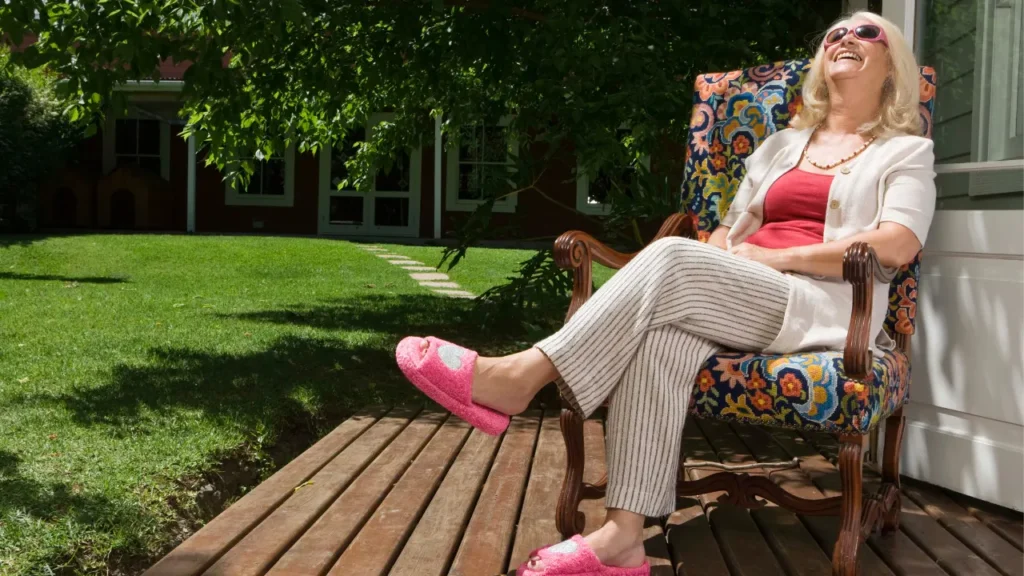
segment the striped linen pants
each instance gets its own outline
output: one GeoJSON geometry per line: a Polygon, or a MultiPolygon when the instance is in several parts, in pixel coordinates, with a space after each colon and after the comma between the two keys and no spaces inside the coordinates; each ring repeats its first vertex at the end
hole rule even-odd
{"type": "Polygon", "coordinates": [[[560,330],[535,346],[550,358],[562,378],[561,393],[580,414],[588,417],[610,396],[607,425],[608,508],[623,509],[648,516],[664,516],[675,510],[675,495],[683,428],[697,372],[709,356],[725,348],[760,352],[775,339],[782,327],[790,289],[786,276],[770,267],[732,255],[724,250],[688,239],[673,237],[653,242],[593,295],[560,330]]]}

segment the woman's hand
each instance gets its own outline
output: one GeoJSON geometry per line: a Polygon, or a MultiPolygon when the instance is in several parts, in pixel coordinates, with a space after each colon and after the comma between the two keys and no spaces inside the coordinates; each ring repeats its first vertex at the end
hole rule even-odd
{"type": "Polygon", "coordinates": [[[747,243],[742,243],[732,247],[729,251],[733,254],[743,258],[761,263],[779,271],[787,271],[788,258],[786,258],[786,250],[782,249],[770,249],[747,243]]]}

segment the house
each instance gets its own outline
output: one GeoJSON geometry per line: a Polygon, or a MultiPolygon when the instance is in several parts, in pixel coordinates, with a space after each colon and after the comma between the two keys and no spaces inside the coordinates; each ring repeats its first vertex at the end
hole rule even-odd
{"type": "MultiPolygon", "coordinates": [[[[913,43],[920,62],[935,67],[938,81],[934,126],[938,198],[937,211],[923,259],[919,333],[915,338],[914,381],[902,458],[906,475],[1019,510],[1024,506],[1024,163],[1024,0],[846,0],[847,10],[873,9],[898,24],[913,43]]],[[[479,203],[474,177],[489,163],[502,162],[488,147],[489,137],[502,126],[482,126],[467,144],[442,151],[440,136],[409,153],[401,171],[378,175],[372,193],[336,190],[332,183],[343,177],[342,150],[316,157],[291,150],[264,163],[245,192],[225,187],[220,174],[197,161],[194,145],[172,135],[178,131],[173,111],[182,72],[169,65],[164,82],[124,86],[135,102],[131,117],[109,119],[104,131],[81,145],[78,166],[57,177],[43,194],[43,224],[56,227],[102,227],[241,233],[322,234],[348,237],[439,238],[454,230],[454,221],[479,203]]],[[[499,202],[494,226],[516,223],[525,237],[549,237],[571,228],[593,229],[604,208],[594,182],[573,179],[574,158],[568,150],[563,163],[546,173],[544,185],[556,202],[583,212],[579,215],[530,193],[499,202]]]]}
{"type": "MultiPolygon", "coordinates": [[[[128,96],[129,112],[123,116],[109,115],[101,131],[78,146],[72,166],[46,184],[41,192],[40,226],[44,228],[75,228],[177,231],[208,233],[265,233],[377,238],[440,238],[455,231],[458,221],[480,205],[480,175],[505,157],[503,138],[494,139],[508,119],[491,126],[477,126],[457,144],[444,151],[439,127],[434,140],[403,154],[390,174],[378,174],[369,193],[338,189],[337,184],[347,176],[343,160],[354,151],[349,142],[318,156],[289,149],[281,155],[258,164],[250,185],[243,191],[226,185],[219,170],[205,166],[193,144],[177,136],[185,123],[176,114],[186,66],[166,61],[161,67],[161,82],[143,81],[119,87],[128,96]]],[[[553,237],[569,228],[596,229],[608,206],[594,200],[602,184],[574,178],[576,157],[569,150],[547,168],[539,185],[556,204],[536,194],[515,195],[495,201],[493,226],[500,228],[514,224],[521,237],[553,237]]],[[[364,130],[370,130],[389,116],[385,113],[372,115],[364,130]]],[[[354,142],[364,138],[365,131],[349,135],[354,142]]]]}

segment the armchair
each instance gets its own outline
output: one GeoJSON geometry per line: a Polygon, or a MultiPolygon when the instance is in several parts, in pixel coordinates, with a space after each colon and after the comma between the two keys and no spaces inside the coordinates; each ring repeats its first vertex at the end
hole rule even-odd
{"type": "MultiPolygon", "coordinates": [[[[803,515],[839,515],[840,531],[833,553],[833,575],[855,576],[859,544],[876,530],[891,531],[898,528],[901,503],[899,462],[904,420],[902,408],[908,399],[910,379],[910,340],[914,330],[920,255],[890,278],[889,302],[885,328],[897,343],[897,349],[875,358],[868,349],[874,335],[870,333],[871,304],[875,276],[886,274],[870,246],[857,242],[844,253],[843,278],[853,286],[854,302],[845,349],[840,352],[811,352],[781,356],[732,352],[718,354],[708,359],[699,373],[691,399],[690,415],[741,423],[831,432],[839,435],[842,496],[811,500],[791,495],[766,477],[723,471],[694,482],[681,473],[676,492],[683,497],[724,490],[730,503],[753,508],[763,505],[759,497],[803,515]],[[865,499],[862,494],[863,440],[886,421],[881,488],[865,499]]],[[[744,172],[743,161],[765,137],[785,127],[801,106],[799,90],[811,61],[795,60],[724,73],[702,75],[697,78],[682,190],[684,212],[669,216],[655,237],[685,236],[706,240],[728,207],[744,172]]],[[[607,483],[583,484],[583,418],[563,402],[561,427],[567,450],[567,467],[556,512],[556,524],[565,537],[581,531],[585,519],[578,509],[580,500],[603,497],[607,483]]],[[[636,255],[618,252],[583,232],[571,231],[557,238],[554,249],[556,264],[573,272],[573,292],[567,320],[591,297],[593,262],[618,270],[636,255]]],[[[921,110],[926,136],[930,136],[935,86],[934,70],[921,68],[921,110]]]]}

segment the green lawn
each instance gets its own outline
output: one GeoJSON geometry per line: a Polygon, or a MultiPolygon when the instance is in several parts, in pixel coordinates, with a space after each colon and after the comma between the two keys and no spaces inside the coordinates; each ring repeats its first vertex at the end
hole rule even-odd
{"type": "MultiPolygon", "coordinates": [[[[403,335],[428,333],[476,346],[485,353],[499,353],[527,344],[512,331],[479,326],[471,301],[446,299],[421,288],[402,270],[349,243],[331,240],[282,238],[88,235],[46,238],[0,237],[0,574],[106,573],[106,566],[138,568],[169,545],[182,524],[193,527],[204,517],[197,494],[219,462],[230,456],[270,467],[271,449],[286,430],[312,440],[365,404],[422,401],[394,366],[392,348],[403,335]]],[[[473,249],[452,273],[453,279],[477,294],[504,280],[529,251],[473,249]]],[[[388,246],[395,251],[436,266],[441,248],[388,246]]]]}

